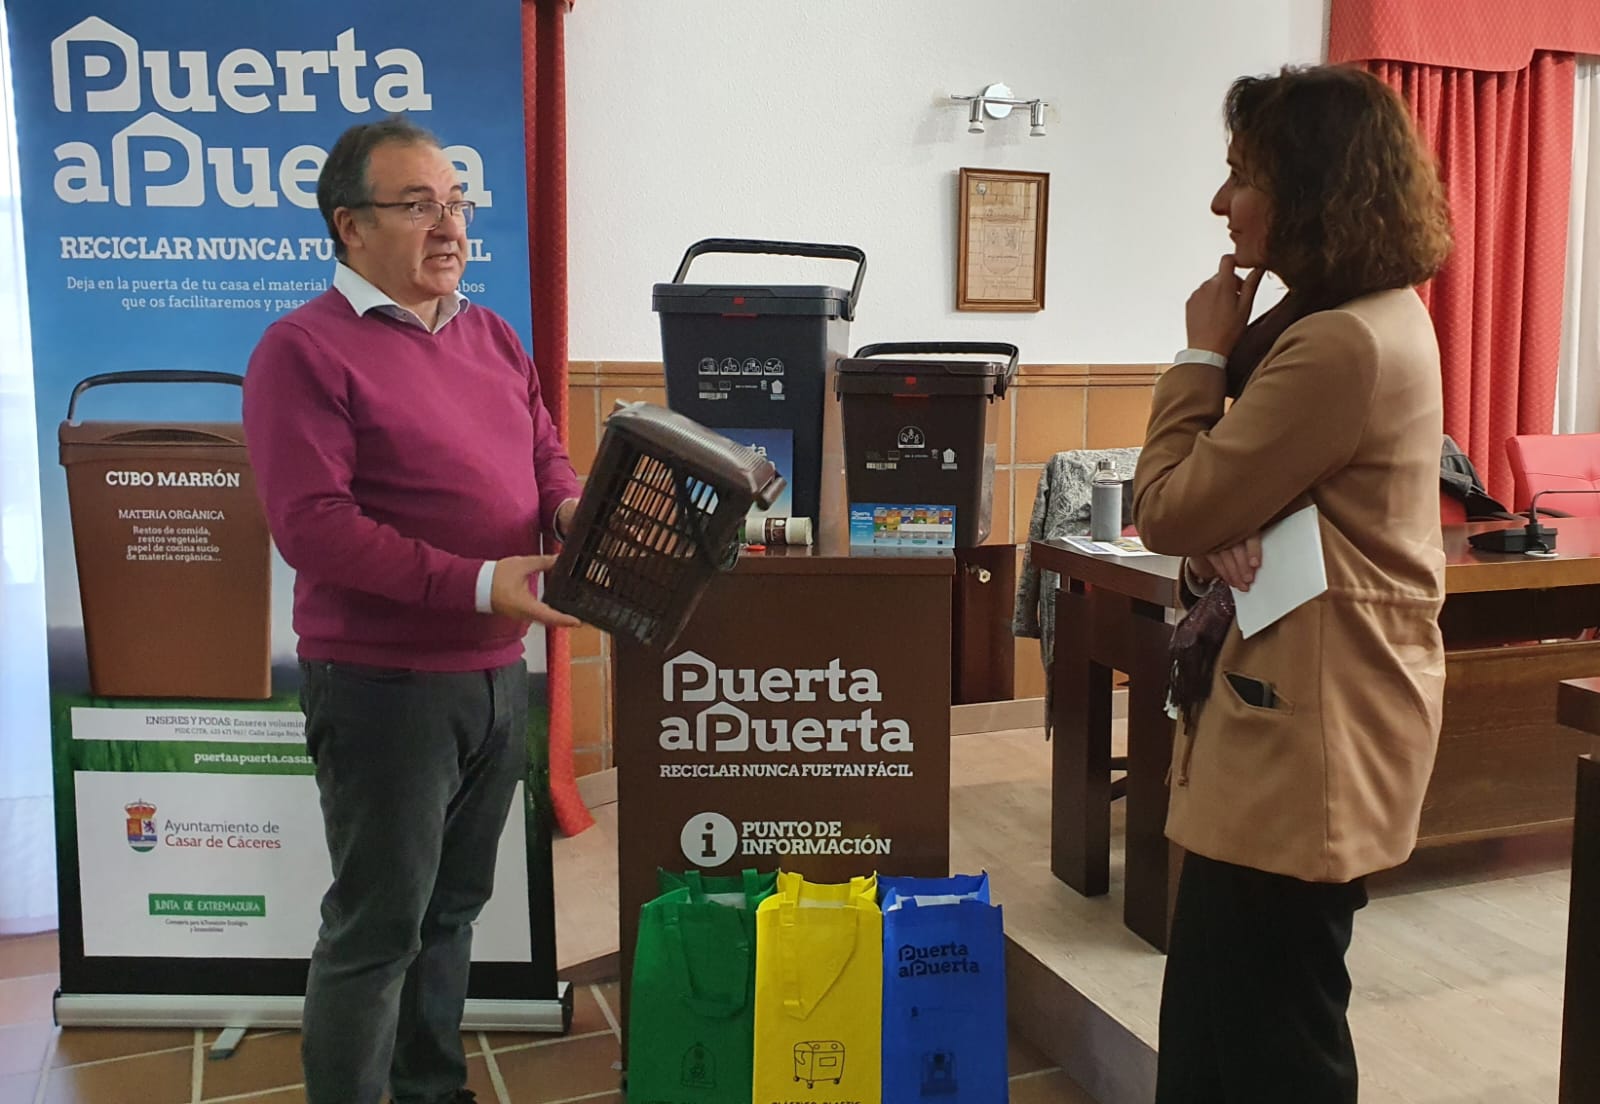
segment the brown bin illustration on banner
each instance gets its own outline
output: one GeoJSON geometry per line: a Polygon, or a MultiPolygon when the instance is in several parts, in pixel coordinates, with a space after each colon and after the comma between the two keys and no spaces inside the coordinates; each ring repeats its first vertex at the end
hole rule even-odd
{"type": "Polygon", "coordinates": [[[65,468],[92,695],[151,698],[264,699],[270,697],[270,539],[247,457],[241,423],[75,422],[76,401],[89,388],[116,383],[209,383],[242,386],[244,377],[220,371],[113,371],[78,382],[59,430],[60,463],[65,468]]]}

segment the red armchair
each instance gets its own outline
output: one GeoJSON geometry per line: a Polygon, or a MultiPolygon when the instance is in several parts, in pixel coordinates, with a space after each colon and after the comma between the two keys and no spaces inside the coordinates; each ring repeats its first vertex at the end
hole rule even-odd
{"type": "MultiPolygon", "coordinates": [[[[1578,489],[1585,490],[1600,489],[1600,434],[1561,434],[1557,435],[1520,435],[1507,439],[1507,454],[1514,480],[1513,510],[1526,511],[1533,495],[1543,490],[1578,489]]],[[[1541,514],[1547,506],[1552,508],[1551,512],[1576,516],[1600,516],[1600,495],[1553,495],[1540,502],[1541,514]]]]}

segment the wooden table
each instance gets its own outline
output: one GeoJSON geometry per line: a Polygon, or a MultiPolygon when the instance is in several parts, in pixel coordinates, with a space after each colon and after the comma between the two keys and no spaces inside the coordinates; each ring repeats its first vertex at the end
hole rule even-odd
{"type": "MultiPolygon", "coordinates": [[[[1583,1104],[1593,1098],[1595,1086],[1600,1084],[1600,762],[1586,756],[1579,761],[1569,916],[1559,1104],[1583,1104]]],[[[1600,735],[1600,678],[1562,682],[1558,694],[1558,720],[1592,735],[1600,735]]]]}
{"type": "MultiPolygon", "coordinates": [[[[1502,522],[1445,528],[1447,598],[1439,619],[1448,651],[1446,697],[1439,752],[1422,811],[1420,843],[1426,845],[1536,831],[1570,824],[1573,813],[1570,764],[1579,755],[1600,747],[1594,737],[1564,728],[1554,721],[1556,685],[1563,679],[1600,675],[1600,640],[1554,640],[1600,625],[1600,517],[1557,520],[1558,559],[1478,553],[1466,543],[1470,533],[1506,526],[1502,522]]],[[[1125,923],[1158,949],[1165,949],[1169,906],[1178,864],[1164,833],[1173,728],[1163,709],[1169,669],[1167,648],[1180,605],[1177,558],[1094,556],[1051,540],[1030,547],[1035,566],[1060,574],[1052,671],[1053,725],[1052,871],[1085,896],[1109,890],[1111,674],[1121,670],[1129,680],[1125,923]]]]}
{"type": "Polygon", "coordinates": [[[1109,890],[1111,681],[1113,669],[1128,675],[1126,822],[1124,919],[1129,928],[1157,947],[1165,949],[1169,895],[1178,870],[1175,848],[1166,840],[1167,770],[1172,757],[1173,725],[1163,710],[1170,666],[1167,651],[1171,630],[1169,619],[1180,604],[1177,558],[1092,556],[1054,542],[1033,542],[1031,553],[1034,566],[1061,575],[1056,599],[1054,652],[1050,671],[1053,733],[1052,769],[1051,864],[1053,874],[1086,896],[1104,895],[1109,890]]]}

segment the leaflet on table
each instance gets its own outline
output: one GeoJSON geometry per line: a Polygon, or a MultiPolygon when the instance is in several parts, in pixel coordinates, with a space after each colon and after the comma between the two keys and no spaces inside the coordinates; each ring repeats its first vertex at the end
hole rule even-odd
{"type": "Polygon", "coordinates": [[[1135,537],[1120,537],[1110,541],[1097,541],[1087,537],[1069,536],[1061,538],[1062,542],[1077,551],[1098,555],[1109,555],[1125,557],[1157,555],[1144,547],[1141,541],[1135,537]]]}

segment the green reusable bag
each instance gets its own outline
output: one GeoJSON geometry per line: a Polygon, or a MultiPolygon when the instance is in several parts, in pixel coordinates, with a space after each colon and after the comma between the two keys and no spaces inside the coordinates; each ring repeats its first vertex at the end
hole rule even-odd
{"type": "Polygon", "coordinates": [[[753,993],[755,962],[754,917],[758,903],[773,891],[774,879],[751,870],[736,878],[704,878],[693,870],[680,878],[681,884],[642,906],[630,990],[626,1096],[631,1104],[749,1104],[753,1070],[753,993]]]}
{"type": "Polygon", "coordinates": [[[751,917],[751,932],[755,931],[753,917],[757,905],[776,890],[778,871],[759,873],[752,869],[747,869],[736,875],[706,875],[698,870],[689,870],[681,873],[658,868],[658,893],[664,894],[674,889],[692,887],[704,893],[707,898],[717,903],[728,904],[747,911],[751,917]]]}

